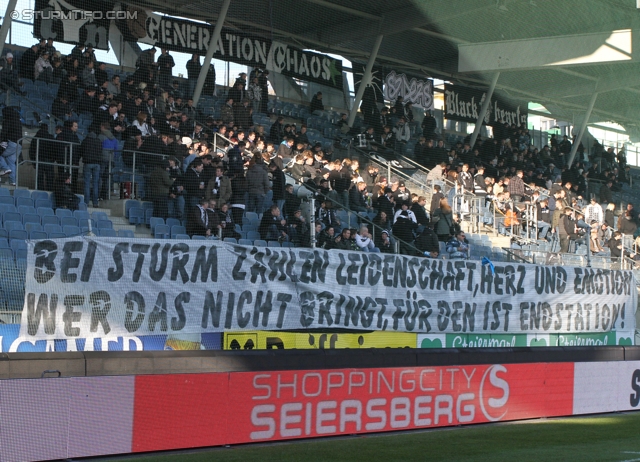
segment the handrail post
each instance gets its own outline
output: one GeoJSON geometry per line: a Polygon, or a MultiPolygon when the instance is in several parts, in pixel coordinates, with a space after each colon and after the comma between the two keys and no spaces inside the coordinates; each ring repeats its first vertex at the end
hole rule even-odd
{"type": "Polygon", "coordinates": [[[135,197],[135,186],[136,166],[136,155],[137,151],[133,151],[132,175],[132,182],[131,186],[130,199],[136,198],[135,197]]]}
{"type": "MultiPolygon", "coordinates": [[[[36,160],[35,171],[36,175],[35,180],[35,189],[38,190],[38,186],[39,186],[38,182],[39,176],[39,160],[40,142],[40,138],[36,138],[36,157],[35,162],[36,160]]],[[[33,143],[33,138],[32,141],[33,143]]]]}

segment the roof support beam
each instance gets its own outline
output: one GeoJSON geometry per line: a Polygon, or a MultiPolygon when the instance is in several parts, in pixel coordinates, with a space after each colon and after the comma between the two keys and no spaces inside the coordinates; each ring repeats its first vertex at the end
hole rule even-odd
{"type": "Polygon", "coordinates": [[[470,142],[470,146],[474,147],[482,126],[488,109],[491,103],[491,100],[498,80],[500,75],[500,71],[494,74],[494,75],[487,91],[478,116],[470,142]]]}
{"type": "Polygon", "coordinates": [[[593,110],[596,100],[598,96],[598,93],[594,93],[591,98],[589,105],[586,112],[577,137],[574,141],[567,162],[567,167],[570,168],[572,164],[584,134],[586,131],[589,119],[593,110]]]}
{"type": "Polygon", "coordinates": [[[196,108],[210,67],[210,63],[217,48],[217,46],[230,3],[231,0],[223,0],[222,7],[215,24],[214,30],[212,34],[210,43],[202,65],[194,92],[193,99],[193,104],[196,108]]]}
{"type": "Polygon", "coordinates": [[[0,56],[2,53],[3,49],[9,29],[10,29],[12,21],[11,13],[16,9],[17,0],[9,0],[6,11],[4,15],[2,26],[0,28],[0,56]]]}
{"type": "Polygon", "coordinates": [[[366,87],[370,84],[372,76],[372,70],[381,44],[383,39],[383,35],[379,35],[376,39],[376,41],[370,55],[359,87],[352,107],[349,115],[348,122],[349,127],[352,127],[355,121],[356,114],[360,105],[366,87]]]}

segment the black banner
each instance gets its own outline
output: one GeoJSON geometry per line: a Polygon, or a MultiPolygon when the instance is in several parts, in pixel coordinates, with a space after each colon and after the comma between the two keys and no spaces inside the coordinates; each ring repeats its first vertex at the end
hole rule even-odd
{"type": "MultiPolygon", "coordinates": [[[[478,116],[485,97],[486,93],[482,91],[467,87],[455,85],[445,84],[445,119],[470,122],[474,123],[478,120],[478,116]]],[[[483,123],[492,126],[499,124],[514,124],[517,126],[527,126],[528,120],[528,110],[527,103],[510,100],[506,100],[498,97],[494,94],[483,123]]]]}
{"type": "Polygon", "coordinates": [[[96,49],[109,50],[109,31],[110,21],[119,17],[126,17],[126,12],[116,12],[105,9],[104,3],[93,1],[72,2],[71,0],[35,0],[35,11],[33,15],[34,25],[34,36],[38,38],[52,39],[58,42],[73,44],[79,44],[84,46],[91,45],[96,49]],[[76,3],[82,7],[77,7],[72,3],[76,3]]]}
{"type": "MultiPolygon", "coordinates": [[[[240,32],[224,27],[214,55],[215,59],[234,62],[254,67],[260,67],[298,79],[317,83],[342,90],[342,61],[326,55],[300,49],[275,40],[271,40],[240,32]]],[[[138,10],[138,21],[117,21],[118,27],[130,40],[157,46],[178,52],[206,54],[214,28],[209,24],[159,15],[138,10]],[[144,29],[135,26],[143,24],[140,15],[144,15],[144,29]]]]}

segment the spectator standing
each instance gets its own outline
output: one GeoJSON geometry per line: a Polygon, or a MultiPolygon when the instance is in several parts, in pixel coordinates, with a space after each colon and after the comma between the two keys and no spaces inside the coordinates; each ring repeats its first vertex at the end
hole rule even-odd
{"type": "Polygon", "coordinates": [[[198,54],[194,53],[189,61],[187,61],[186,66],[187,73],[188,79],[188,98],[192,98],[194,93],[201,69],[200,58],[198,54]]]}
{"type": "Polygon", "coordinates": [[[84,198],[85,204],[89,204],[90,197],[95,208],[99,207],[100,171],[100,166],[102,159],[102,143],[94,132],[89,132],[87,136],[80,146],[80,156],[83,160],[84,194],[84,198]]]}
{"type": "Polygon", "coordinates": [[[317,92],[311,99],[309,111],[313,114],[316,111],[324,111],[323,96],[322,92],[317,92]]]}
{"type": "Polygon", "coordinates": [[[263,164],[259,164],[253,159],[249,162],[249,167],[246,174],[248,192],[247,211],[249,212],[262,213],[264,209],[264,202],[266,195],[269,190],[269,181],[267,172],[263,164]]]}
{"type": "Polygon", "coordinates": [[[171,89],[172,70],[175,65],[175,61],[166,48],[161,48],[161,55],[157,58],[158,74],[158,82],[159,86],[163,89],[171,89]]]}

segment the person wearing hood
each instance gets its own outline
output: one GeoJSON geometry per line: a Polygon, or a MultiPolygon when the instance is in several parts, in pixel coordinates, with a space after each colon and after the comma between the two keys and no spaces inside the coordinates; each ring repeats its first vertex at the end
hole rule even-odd
{"type": "Polygon", "coordinates": [[[11,106],[8,106],[3,109],[3,119],[2,130],[0,133],[0,148],[4,148],[0,154],[0,175],[9,175],[10,184],[15,186],[16,182],[16,159],[20,156],[22,149],[22,145],[18,142],[22,136],[22,125],[20,119],[20,115],[17,109],[11,106]]]}
{"type": "Polygon", "coordinates": [[[80,146],[80,156],[83,160],[84,194],[84,198],[85,204],[89,205],[89,199],[91,196],[95,208],[99,207],[100,168],[100,164],[102,160],[102,143],[94,132],[89,132],[87,136],[80,146]]]}

